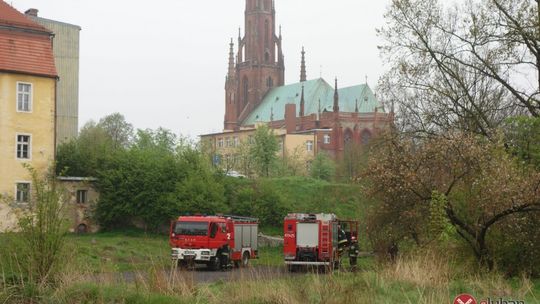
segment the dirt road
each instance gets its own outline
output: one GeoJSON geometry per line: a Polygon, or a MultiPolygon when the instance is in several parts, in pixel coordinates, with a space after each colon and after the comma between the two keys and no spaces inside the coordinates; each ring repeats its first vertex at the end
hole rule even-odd
{"type": "Polygon", "coordinates": [[[229,270],[217,271],[210,271],[203,267],[188,271],[179,269],[161,270],[153,272],[135,272],[113,273],[105,273],[92,275],[86,278],[87,281],[106,283],[132,283],[141,282],[149,280],[161,280],[179,282],[184,282],[189,284],[212,283],[221,281],[226,282],[248,280],[263,280],[263,281],[281,278],[300,274],[292,274],[287,271],[285,267],[269,266],[254,266],[246,268],[234,268],[229,270]]]}

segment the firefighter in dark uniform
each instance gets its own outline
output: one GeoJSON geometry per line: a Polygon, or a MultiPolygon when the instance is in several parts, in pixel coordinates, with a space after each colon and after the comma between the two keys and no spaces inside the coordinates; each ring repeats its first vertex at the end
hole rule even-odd
{"type": "Polygon", "coordinates": [[[232,268],[232,265],[230,255],[230,249],[228,245],[226,245],[222,248],[221,252],[220,261],[220,265],[222,269],[232,268]]]}
{"type": "Polygon", "coordinates": [[[340,225],[338,229],[338,249],[340,256],[343,252],[343,251],[347,246],[349,242],[348,238],[347,240],[347,235],[345,231],[341,225],[340,225]]]}
{"type": "Polygon", "coordinates": [[[358,240],[353,236],[351,240],[351,245],[350,243],[348,254],[349,252],[349,259],[352,272],[353,271],[355,271],[357,266],[357,259],[359,255],[360,251],[359,250],[358,240]]]}

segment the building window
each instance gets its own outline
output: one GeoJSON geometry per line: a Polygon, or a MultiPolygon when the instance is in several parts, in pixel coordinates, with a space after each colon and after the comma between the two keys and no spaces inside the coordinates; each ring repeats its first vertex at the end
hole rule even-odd
{"type": "Polygon", "coordinates": [[[244,105],[248,104],[249,94],[249,83],[247,77],[244,76],[243,83],[243,105],[244,105]]]}
{"type": "Polygon", "coordinates": [[[17,111],[20,112],[31,112],[32,110],[32,84],[28,83],[17,83],[17,111]]]}
{"type": "Polygon", "coordinates": [[[231,145],[231,139],[232,138],[228,137],[226,139],[226,147],[231,147],[232,143],[231,145]]]}
{"type": "Polygon", "coordinates": [[[234,147],[238,147],[239,145],[239,141],[238,137],[233,137],[233,145],[234,147]]]}
{"type": "Polygon", "coordinates": [[[361,134],[361,141],[362,145],[368,145],[371,139],[371,134],[368,130],[364,130],[361,134]]]}
{"type": "Polygon", "coordinates": [[[253,135],[249,135],[248,139],[248,143],[250,144],[254,144],[255,142],[254,137],[253,135]]]}
{"type": "Polygon", "coordinates": [[[281,140],[279,142],[279,150],[282,151],[284,150],[284,142],[285,141],[281,140]]]}
{"type": "Polygon", "coordinates": [[[30,198],[30,183],[24,182],[20,183],[16,183],[16,202],[19,203],[28,203],[30,198]]]}
{"type": "Polygon", "coordinates": [[[324,145],[325,144],[329,144],[331,143],[331,139],[330,135],[326,134],[325,134],[323,138],[324,145]]]}
{"type": "Polygon", "coordinates": [[[267,80],[267,86],[268,88],[272,88],[273,86],[273,81],[272,77],[268,77],[267,80]]]}
{"type": "Polygon", "coordinates": [[[17,148],[16,155],[18,159],[30,159],[31,147],[31,139],[30,135],[17,135],[17,145],[16,143],[17,148]]]}
{"type": "Polygon", "coordinates": [[[306,149],[308,152],[312,152],[313,150],[313,141],[307,141],[306,144],[306,149]]]}
{"type": "Polygon", "coordinates": [[[223,138],[219,138],[218,141],[218,146],[219,148],[223,148],[223,144],[224,144],[223,138]]]}
{"type": "Polygon", "coordinates": [[[87,199],[88,191],[86,190],[77,190],[77,203],[80,204],[85,204],[87,203],[87,199]]]}

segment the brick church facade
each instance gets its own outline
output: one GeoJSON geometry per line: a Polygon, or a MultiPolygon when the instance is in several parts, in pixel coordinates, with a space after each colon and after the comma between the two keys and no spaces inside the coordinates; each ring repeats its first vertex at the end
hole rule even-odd
{"type": "Polygon", "coordinates": [[[354,143],[361,146],[365,145],[382,130],[388,127],[393,120],[393,113],[387,113],[367,84],[343,88],[338,88],[337,78],[331,85],[322,78],[307,80],[304,48],[301,53],[300,82],[285,85],[284,73],[285,69],[281,30],[276,35],[275,8],[274,0],[246,0],[245,15],[245,32],[242,38],[239,32],[237,49],[235,54],[233,41],[230,43],[228,69],[225,86],[225,112],[223,133],[206,135],[202,138],[212,138],[216,143],[214,147],[218,147],[217,142],[225,136],[254,129],[258,124],[265,123],[275,129],[284,130],[288,134],[312,134],[315,139],[316,153],[324,151],[336,158],[340,158],[348,144],[354,143]]]}

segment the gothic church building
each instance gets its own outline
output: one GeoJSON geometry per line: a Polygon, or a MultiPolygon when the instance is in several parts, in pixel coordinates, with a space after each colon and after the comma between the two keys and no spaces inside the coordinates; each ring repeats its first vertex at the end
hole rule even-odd
{"type": "Polygon", "coordinates": [[[254,130],[257,125],[264,123],[282,134],[311,135],[313,139],[306,143],[315,154],[325,151],[335,158],[341,158],[347,144],[354,143],[364,146],[393,120],[393,113],[387,113],[367,84],[361,84],[351,87],[339,88],[337,79],[331,84],[321,78],[307,80],[304,48],[301,53],[301,68],[299,82],[285,85],[284,73],[285,69],[281,30],[276,35],[275,5],[274,0],[246,0],[245,15],[245,33],[243,37],[239,34],[236,54],[234,50],[234,44],[231,39],[229,52],[228,69],[225,86],[225,104],[224,133],[204,135],[203,139],[211,139],[215,152],[220,155],[220,148],[227,149],[228,138],[239,138],[241,134],[254,130]]]}

